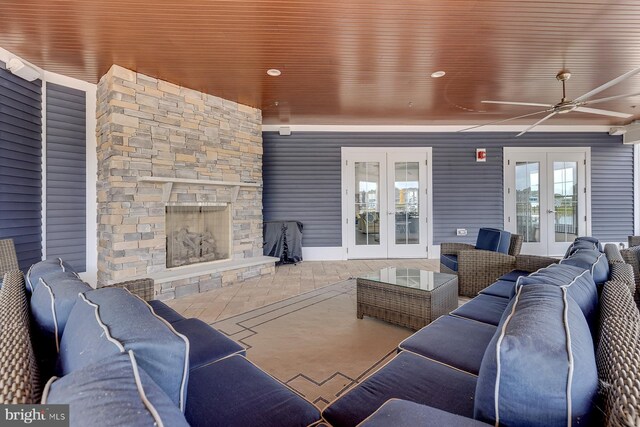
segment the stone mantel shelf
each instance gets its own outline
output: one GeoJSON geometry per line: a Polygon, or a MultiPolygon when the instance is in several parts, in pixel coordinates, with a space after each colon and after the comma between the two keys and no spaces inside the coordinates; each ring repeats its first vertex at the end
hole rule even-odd
{"type": "Polygon", "coordinates": [[[174,184],[208,185],[233,187],[232,199],[232,203],[236,202],[240,187],[260,187],[261,183],[247,182],[225,181],[221,181],[202,179],[172,178],[173,177],[139,177],[139,182],[159,183],[163,184],[163,202],[168,203],[170,198],[171,192],[174,184]]]}

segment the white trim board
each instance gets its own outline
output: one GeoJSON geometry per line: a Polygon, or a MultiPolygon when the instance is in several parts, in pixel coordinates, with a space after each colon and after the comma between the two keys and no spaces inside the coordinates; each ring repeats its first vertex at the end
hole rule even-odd
{"type": "MultiPolygon", "coordinates": [[[[288,124],[284,123],[282,124],[265,124],[261,127],[263,132],[277,132],[282,127],[288,127],[293,132],[386,132],[423,132],[427,133],[444,132],[457,132],[474,124],[456,125],[302,125],[288,124]]],[[[570,132],[574,133],[579,132],[609,132],[611,126],[601,125],[541,125],[529,131],[533,133],[538,132],[570,132]]],[[[488,125],[476,129],[472,132],[466,132],[460,133],[461,136],[467,134],[493,132],[519,132],[525,129],[528,125],[488,125]]]]}
{"type": "MultiPolygon", "coordinates": [[[[86,92],[86,210],[85,214],[86,222],[86,272],[80,274],[83,280],[95,287],[97,282],[97,185],[97,158],[96,119],[97,85],[73,78],[55,73],[44,70],[43,90],[46,94],[46,83],[52,83],[86,92]]],[[[43,187],[46,187],[46,169],[43,169],[43,187]]],[[[46,223],[45,216],[46,203],[43,203],[43,224],[46,223]]],[[[46,231],[43,226],[43,248],[46,243],[46,231]]],[[[43,120],[43,132],[46,132],[46,121],[43,120]]],[[[46,110],[46,104],[43,104],[43,115],[46,110]]],[[[43,148],[46,149],[45,143],[46,139],[43,139],[43,148]]],[[[46,153],[43,149],[43,159],[46,153]]]]}
{"type": "Polygon", "coordinates": [[[306,247],[302,246],[302,253],[303,261],[322,261],[347,260],[345,248],[341,247],[306,247]]]}
{"type": "MultiPolygon", "coordinates": [[[[302,251],[303,261],[334,261],[347,260],[345,248],[341,247],[302,247],[302,251]]],[[[428,255],[428,259],[439,259],[440,253],[440,245],[432,245],[428,255]]]]}

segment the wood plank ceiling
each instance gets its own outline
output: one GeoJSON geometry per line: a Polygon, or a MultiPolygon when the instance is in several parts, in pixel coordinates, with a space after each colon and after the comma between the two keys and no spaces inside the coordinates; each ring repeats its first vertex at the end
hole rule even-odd
{"type": "MultiPolygon", "coordinates": [[[[133,0],[1,0],[0,46],[50,71],[94,82],[114,63],[188,87],[263,109],[264,123],[333,124],[470,124],[497,120],[535,111],[534,107],[481,105],[483,99],[554,103],[561,101],[561,87],[554,75],[565,67],[574,74],[567,86],[570,100],[640,65],[640,4],[638,0],[601,1],[575,0],[555,1],[457,0],[133,0]],[[265,71],[271,67],[283,71],[280,77],[268,77],[265,71]],[[435,80],[429,75],[436,70],[446,70],[446,76],[435,80]]],[[[574,112],[554,118],[545,124],[623,124],[632,121],[574,112]]],[[[640,95],[597,105],[601,108],[640,115],[640,95]]],[[[599,95],[606,96],[629,92],[640,92],[640,74],[599,95]]]]}

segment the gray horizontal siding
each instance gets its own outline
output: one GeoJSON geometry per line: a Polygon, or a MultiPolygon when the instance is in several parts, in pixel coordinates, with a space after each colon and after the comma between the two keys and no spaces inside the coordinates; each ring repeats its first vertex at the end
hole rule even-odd
{"type": "Polygon", "coordinates": [[[28,82],[6,71],[4,64],[0,62],[0,239],[13,238],[21,270],[42,259],[42,220],[41,215],[42,179],[41,156],[42,145],[41,134],[41,81],[28,82]]]}
{"type": "Polygon", "coordinates": [[[59,257],[65,260],[77,271],[82,272],[86,269],[86,92],[47,82],[46,149],[47,190],[46,211],[47,222],[46,233],[47,257],[59,257]]]}
{"type": "Polygon", "coordinates": [[[275,132],[265,132],[263,136],[264,146],[263,169],[264,189],[263,206],[265,220],[294,219],[304,222],[303,245],[309,247],[341,246],[341,147],[433,147],[433,179],[434,243],[449,242],[475,242],[477,229],[483,226],[503,228],[503,148],[519,146],[542,147],[592,147],[592,235],[606,241],[624,241],[633,230],[633,148],[621,145],[621,137],[613,137],[603,133],[530,133],[516,139],[512,133],[341,133],[295,132],[290,136],[281,136],[275,132]],[[487,163],[475,162],[475,148],[487,148],[488,156],[487,163]],[[470,233],[468,237],[456,237],[455,228],[468,228],[470,233]]]}

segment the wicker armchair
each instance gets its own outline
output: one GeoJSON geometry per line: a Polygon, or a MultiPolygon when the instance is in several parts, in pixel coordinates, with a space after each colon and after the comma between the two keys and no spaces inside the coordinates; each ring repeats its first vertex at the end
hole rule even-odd
{"type": "Polygon", "coordinates": [[[640,307],[640,246],[634,246],[627,249],[620,250],[620,253],[625,262],[626,263],[631,265],[633,269],[633,273],[636,287],[636,290],[634,294],[634,298],[640,307]]]}
{"type": "Polygon", "coordinates": [[[640,236],[628,236],[628,245],[629,247],[640,246],[640,236]]]}
{"type": "Polygon", "coordinates": [[[154,299],[155,295],[154,290],[154,280],[150,278],[142,278],[113,284],[104,287],[115,287],[127,289],[128,291],[146,301],[150,301],[154,299]]]}
{"type": "Polygon", "coordinates": [[[512,234],[508,254],[485,250],[478,250],[473,245],[458,243],[443,243],[441,246],[441,254],[446,255],[457,255],[458,268],[457,272],[450,269],[445,265],[441,263],[441,272],[444,272],[458,275],[459,294],[463,296],[474,297],[482,290],[494,282],[501,276],[515,269],[516,269],[516,255],[519,255],[522,245],[523,239],[521,235],[512,234]]]}
{"type": "Polygon", "coordinates": [[[12,239],[4,239],[0,241],[0,284],[2,281],[2,279],[5,273],[12,271],[19,270],[18,262],[15,247],[12,239]]]}

